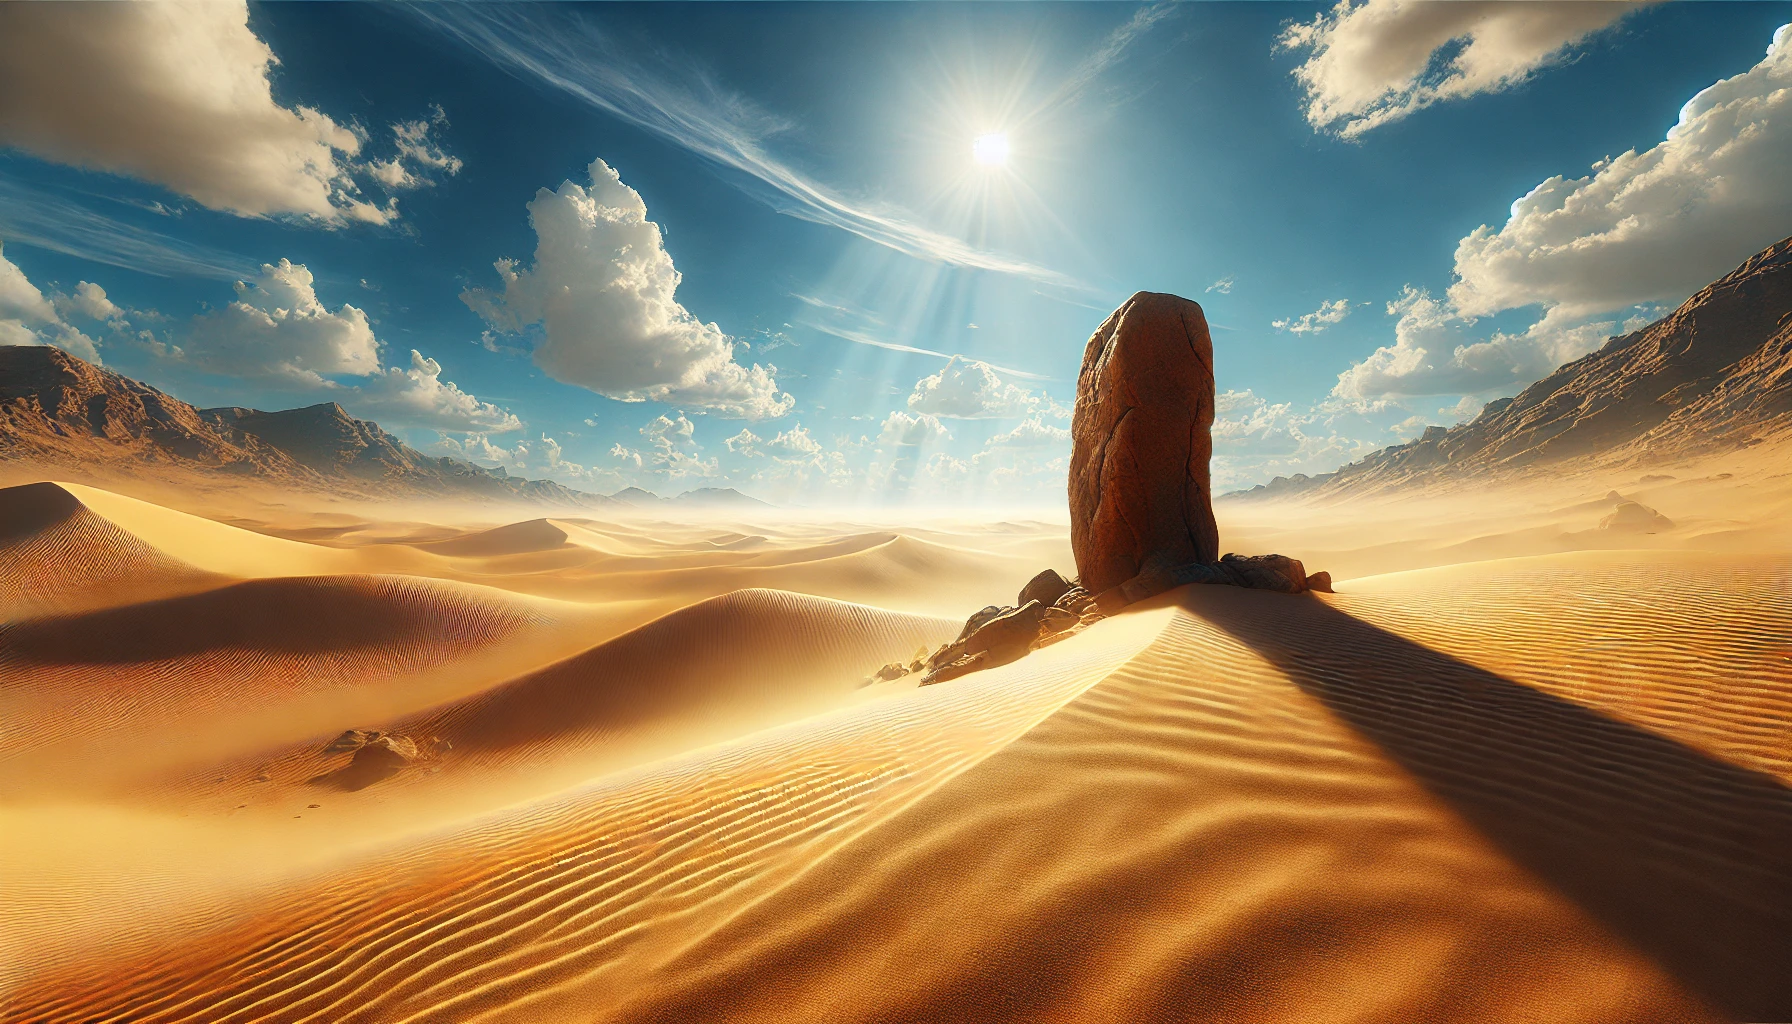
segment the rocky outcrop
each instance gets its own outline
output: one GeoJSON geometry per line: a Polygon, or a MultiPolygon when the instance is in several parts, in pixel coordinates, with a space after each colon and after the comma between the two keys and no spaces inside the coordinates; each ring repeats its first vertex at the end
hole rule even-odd
{"type": "Polygon", "coordinates": [[[1209,468],[1214,402],[1212,346],[1203,312],[1197,303],[1172,295],[1142,292],[1131,297],[1098,328],[1086,346],[1073,414],[1069,493],[1072,548],[1082,585],[1095,593],[1115,587],[1138,575],[1152,558],[1178,563],[1207,563],[1218,558],[1218,532],[1211,508],[1209,468]]]}

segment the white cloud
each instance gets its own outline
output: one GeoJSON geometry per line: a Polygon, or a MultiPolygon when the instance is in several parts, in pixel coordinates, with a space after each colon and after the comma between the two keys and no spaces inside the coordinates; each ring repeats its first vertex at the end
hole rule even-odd
{"type": "Polygon", "coordinates": [[[591,187],[565,181],[557,191],[540,190],[527,207],[537,238],[534,265],[521,271],[514,260],[500,260],[496,266],[505,288],[499,293],[469,288],[462,299],[496,329],[515,332],[538,322],[544,331],[533,359],[553,377],[623,401],[653,400],[709,409],[727,416],[756,419],[787,414],[795,400],[778,391],[774,366],[742,366],[733,359],[734,343],[713,323],[700,322],[674,298],[681,278],[640,195],[601,159],[590,164],[591,187]]]}
{"type": "Polygon", "coordinates": [[[724,440],[724,446],[732,453],[749,458],[760,456],[764,453],[758,446],[763,439],[752,433],[749,429],[743,428],[740,432],[724,440]]]}
{"type": "Polygon", "coordinates": [[[1444,301],[1433,299],[1427,291],[1407,287],[1400,298],[1388,304],[1388,314],[1396,317],[1395,344],[1381,348],[1341,374],[1333,392],[1334,397],[1365,403],[1404,397],[1476,394],[1528,384],[1544,376],[1563,363],[1595,349],[1620,329],[1616,320],[1590,320],[1554,307],[1522,333],[1498,332],[1486,340],[1471,340],[1472,320],[1461,317],[1444,301]]]}
{"type": "Polygon", "coordinates": [[[1349,312],[1349,302],[1343,298],[1326,302],[1322,302],[1317,310],[1292,319],[1273,320],[1271,326],[1278,330],[1283,330],[1298,334],[1317,333],[1344,320],[1349,312]]]}
{"type": "Polygon", "coordinates": [[[295,384],[327,387],[323,376],[334,374],[364,376],[380,372],[378,345],[364,310],[347,304],[332,312],[317,298],[310,269],[282,257],[278,264],[264,264],[255,280],[234,284],[238,299],[224,307],[194,317],[185,334],[181,348],[185,360],[210,371],[240,377],[279,379],[295,384]]]}
{"type": "Polygon", "coordinates": [[[1498,229],[1483,225],[1459,242],[1450,298],[1462,315],[1477,316],[1539,303],[1569,312],[1597,313],[1657,299],[1677,302],[1785,235],[1792,220],[1792,188],[1787,185],[1792,159],[1792,25],[1778,29],[1763,60],[1745,73],[1718,82],[1689,100],[1663,141],[1642,153],[1631,151],[1596,164],[1591,175],[1574,179],[1552,176],[1513,204],[1508,221],[1498,229]]]}
{"type": "Polygon", "coordinates": [[[1638,4],[1611,2],[1560,3],[1432,2],[1425,0],[1343,0],[1310,22],[1290,25],[1279,40],[1282,47],[1309,53],[1293,74],[1307,93],[1306,117],[1312,126],[1352,137],[1433,104],[1506,89],[1521,82],[1542,67],[1565,57],[1574,45],[1633,11],[1638,4]]]}
{"type": "Polygon", "coordinates": [[[54,345],[90,362],[99,363],[101,358],[93,339],[66,322],[53,303],[27,277],[19,267],[6,258],[0,244],[0,345],[54,345]]]}
{"type": "Polygon", "coordinates": [[[994,418],[1024,416],[1035,412],[1050,401],[1028,389],[1003,381],[989,364],[952,355],[940,372],[918,380],[907,400],[908,407],[917,412],[952,418],[994,418]]]}
{"type": "MultiPolygon", "coordinates": [[[[660,477],[671,480],[693,477],[713,477],[719,470],[718,460],[713,457],[705,461],[695,454],[703,449],[694,439],[695,424],[681,412],[675,420],[661,413],[638,431],[650,447],[645,460],[647,468],[660,477]]],[[[634,461],[637,466],[643,464],[641,454],[624,448],[619,456],[634,461]]],[[[611,454],[619,454],[615,449],[623,447],[618,444],[611,454]]]]}
{"type": "Polygon", "coordinates": [[[81,280],[72,295],[57,297],[55,304],[64,315],[80,315],[96,321],[107,321],[123,318],[123,310],[111,301],[102,287],[91,282],[81,280]]]}
{"type": "MultiPolygon", "coordinates": [[[[237,377],[289,390],[324,392],[362,416],[451,431],[506,432],[522,428],[521,422],[510,412],[480,400],[441,377],[441,364],[412,348],[408,367],[382,367],[379,344],[365,311],[347,303],[331,311],[316,294],[314,276],[307,266],[283,258],[276,264],[265,264],[252,280],[235,282],[236,302],[194,316],[179,334],[176,347],[154,346],[164,356],[208,372],[237,377]],[[363,384],[351,385],[331,379],[338,376],[366,378],[363,384]]],[[[97,286],[80,301],[110,305],[97,286]]]]}
{"type": "Polygon", "coordinates": [[[1486,403],[1471,395],[1465,395],[1454,405],[1438,408],[1438,414],[1453,425],[1467,422],[1477,417],[1484,407],[1486,403]]]}
{"type": "Polygon", "coordinates": [[[523,426],[516,416],[494,405],[480,401],[451,382],[440,380],[441,367],[438,362],[412,349],[410,369],[391,367],[372,376],[367,383],[356,388],[357,396],[351,401],[358,413],[384,419],[394,417],[415,425],[441,430],[501,433],[519,429],[523,426]]]}
{"type": "Polygon", "coordinates": [[[935,441],[950,440],[951,434],[937,417],[929,413],[912,414],[898,410],[890,413],[883,422],[879,437],[879,444],[888,447],[912,447],[935,441]]]}
{"type": "Polygon", "coordinates": [[[396,149],[395,155],[383,161],[373,161],[368,164],[368,172],[390,191],[435,185],[431,172],[454,176],[462,169],[463,163],[459,158],[449,154],[433,136],[435,129],[448,124],[446,112],[438,105],[433,108],[431,118],[395,123],[392,128],[396,149]]]}
{"type": "Polygon", "coordinates": [[[986,448],[1028,448],[1061,447],[1069,445],[1071,437],[1070,430],[1044,423],[1038,416],[1030,416],[1010,431],[994,435],[986,443],[986,448]]]}
{"type": "Polygon", "coordinates": [[[210,208],[253,217],[287,214],[335,225],[351,221],[386,223],[396,214],[393,205],[377,205],[362,197],[355,180],[362,143],[354,130],[307,106],[281,107],[272,97],[268,71],[278,60],[249,27],[245,2],[24,5],[0,6],[0,141],[52,161],[122,174],[157,183],[210,208]]]}
{"type": "Polygon", "coordinates": [[[1231,274],[1210,284],[1204,291],[1210,293],[1230,294],[1235,283],[1235,279],[1231,274]]]}
{"type": "Polygon", "coordinates": [[[1210,469],[1216,490],[1262,481],[1277,475],[1326,473],[1383,445],[1341,433],[1334,424],[1335,414],[1315,409],[1296,411],[1290,403],[1272,403],[1250,391],[1229,390],[1216,396],[1216,419],[1213,427],[1214,453],[1210,469]]]}
{"type": "Polygon", "coordinates": [[[765,444],[768,450],[798,460],[811,460],[822,454],[823,447],[800,423],[781,433],[765,444]]]}

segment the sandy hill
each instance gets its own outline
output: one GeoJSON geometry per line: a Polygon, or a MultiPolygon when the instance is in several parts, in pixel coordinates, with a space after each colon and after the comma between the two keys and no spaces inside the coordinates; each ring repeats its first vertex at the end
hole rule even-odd
{"type": "Polygon", "coordinates": [[[1430,427],[1418,440],[1382,451],[1325,476],[1281,478],[1237,496],[1294,494],[1339,495],[1581,466],[1627,466],[1663,464],[1757,444],[1786,433],[1792,405],[1792,237],[1752,257],[1734,271],[1698,292],[1670,315],[1634,333],[1610,339],[1600,350],[1566,364],[1512,398],[1491,402],[1472,422],[1452,428],[1430,427]]]}
{"type": "Polygon", "coordinates": [[[669,499],[634,487],[614,498],[573,489],[552,480],[531,480],[452,458],[424,455],[372,422],[356,419],[335,402],[273,412],[237,407],[198,409],[157,389],[52,347],[0,345],[0,461],[172,479],[189,470],[208,475],[223,472],[280,486],[374,497],[427,497],[532,503],[589,510],[659,507],[765,507],[763,503],[731,489],[704,488],[669,499]]]}

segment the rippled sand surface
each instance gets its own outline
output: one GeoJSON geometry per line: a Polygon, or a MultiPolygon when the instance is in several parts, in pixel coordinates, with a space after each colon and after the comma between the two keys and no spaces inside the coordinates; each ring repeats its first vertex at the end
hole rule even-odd
{"type": "Polygon", "coordinates": [[[932,687],[863,681],[875,668],[951,638],[969,610],[1006,600],[1039,567],[1070,568],[1062,524],[1021,519],[885,521],[782,514],[751,521],[541,519],[479,524],[294,512],[191,514],[92,488],[41,484],[0,493],[0,1021],[1544,1021],[1792,1020],[1792,551],[1736,551],[1735,537],[1768,537],[1779,499],[1730,505],[1723,530],[1690,518],[1683,534],[1562,542],[1574,503],[1536,500],[1494,537],[1485,515],[1437,524],[1396,573],[1351,572],[1391,544],[1398,516],[1346,510],[1227,511],[1229,545],[1342,566],[1337,595],[1292,597],[1208,586],[1173,591],[1009,665],[932,687]],[[328,746],[345,729],[380,730],[415,743],[417,757],[381,773],[328,746]]]}

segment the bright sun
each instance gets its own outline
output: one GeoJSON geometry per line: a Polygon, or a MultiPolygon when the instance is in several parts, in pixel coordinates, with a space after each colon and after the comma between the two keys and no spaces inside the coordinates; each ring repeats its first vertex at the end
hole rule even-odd
{"type": "Polygon", "coordinates": [[[1005,164],[1010,152],[1008,140],[1004,133],[989,133],[977,137],[972,144],[973,159],[977,164],[991,167],[1005,164]]]}

